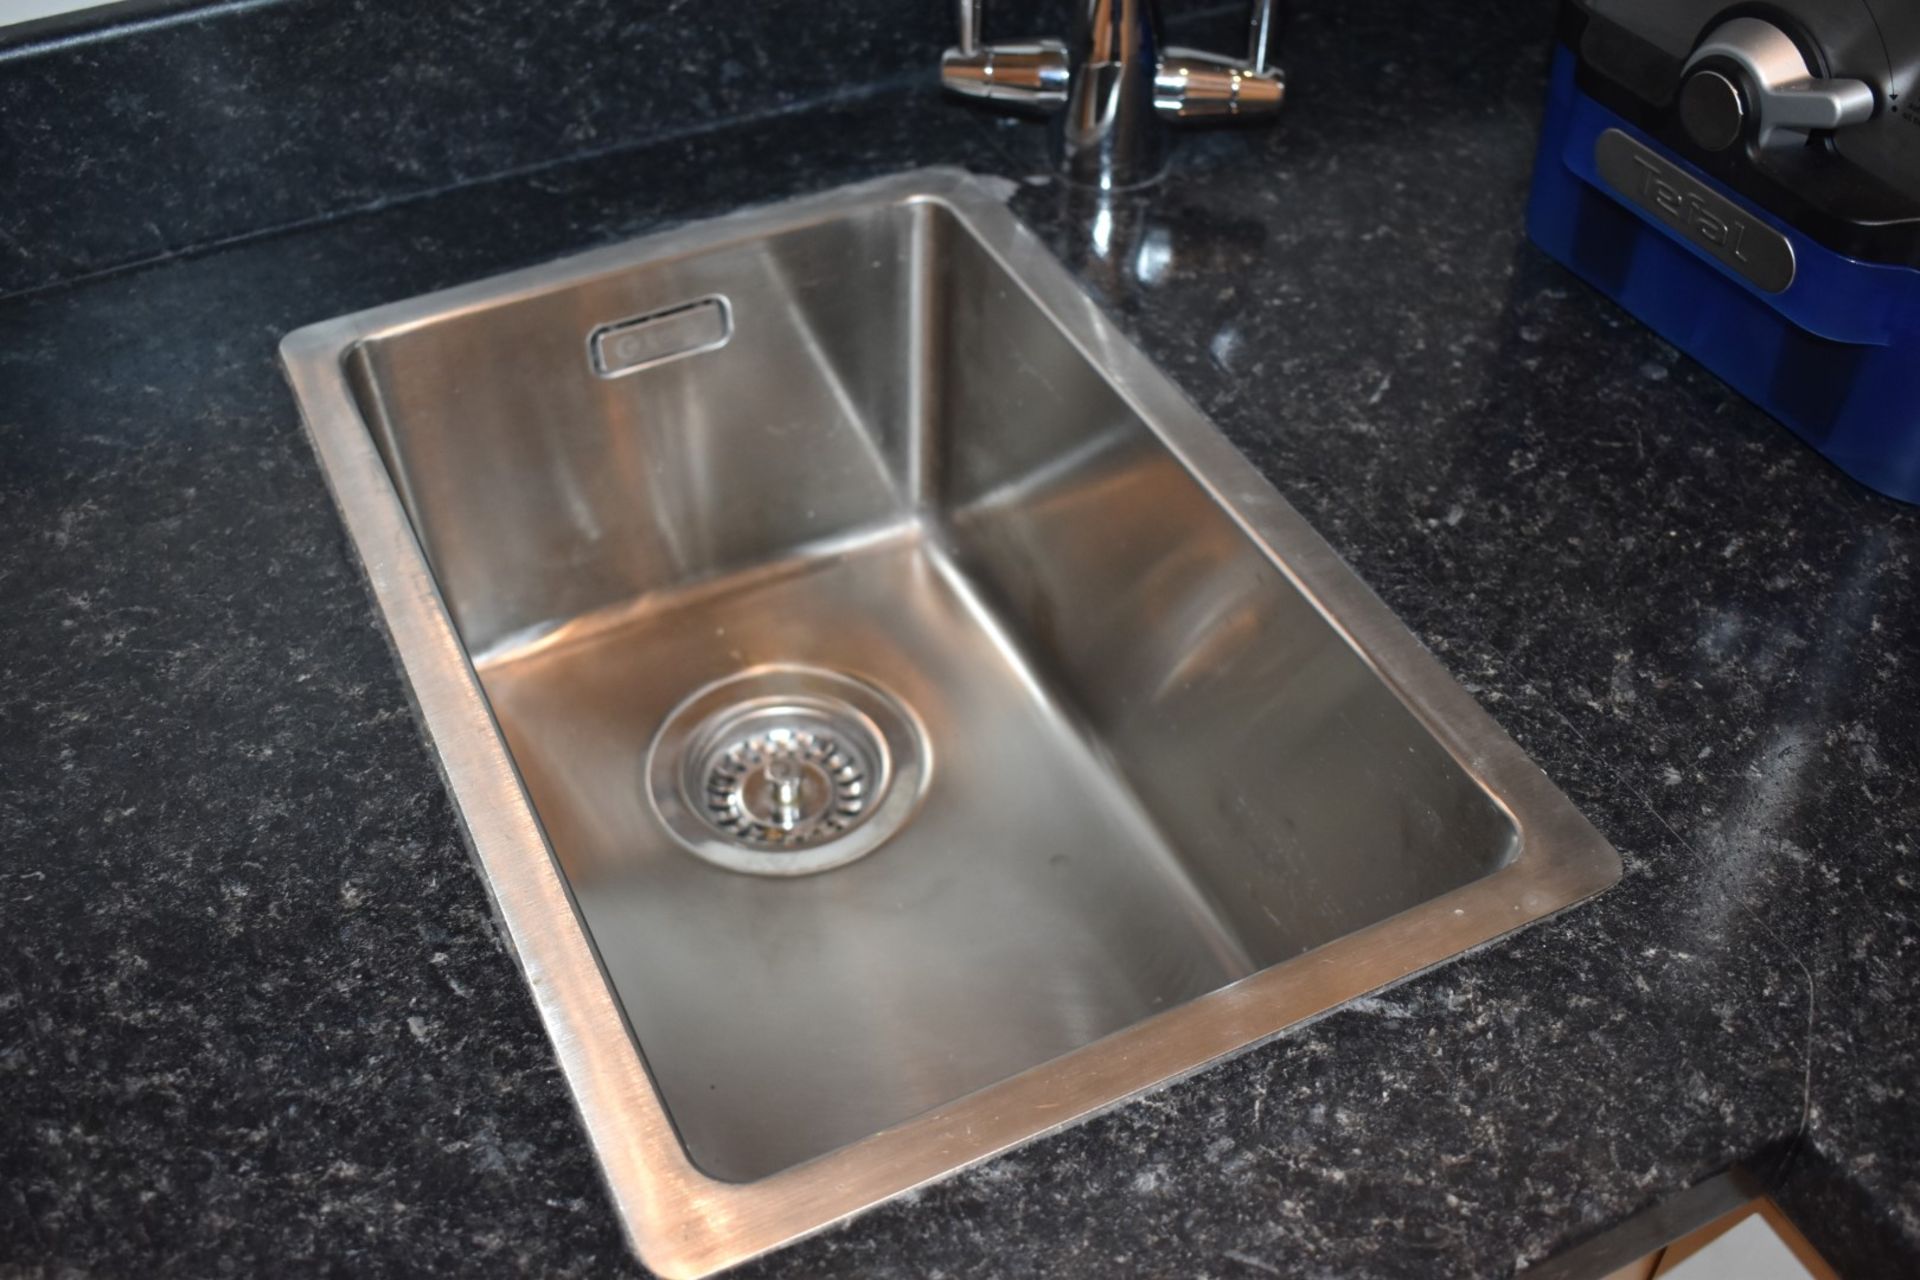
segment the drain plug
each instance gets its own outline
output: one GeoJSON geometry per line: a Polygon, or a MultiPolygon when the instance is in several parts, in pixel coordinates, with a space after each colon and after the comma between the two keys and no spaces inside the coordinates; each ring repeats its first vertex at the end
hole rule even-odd
{"type": "Polygon", "coordinates": [[[649,792],[656,811],[672,834],[695,855],[730,870],[767,875],[800,875],[843,865],[876,849],[908,816],[924,783],[928,755],[916,720],[894,698],[865,681],[821,668],[769,665],[752,669],[699,689],[670,713],[651,747],[648,765],[649,792]]]}
{"type": "Polygon", "coordinates": [[[726,733],[732,740],[714,748],[704,766],[706,815],[716,828],[748,845],[763,847],[798,847],[837,837],[859,822],[867,807],[870,787],[885,783],[884,756],[854,723],[831,724],[820,708],[787,704],[761,708],[728,725],[726,733]]]}

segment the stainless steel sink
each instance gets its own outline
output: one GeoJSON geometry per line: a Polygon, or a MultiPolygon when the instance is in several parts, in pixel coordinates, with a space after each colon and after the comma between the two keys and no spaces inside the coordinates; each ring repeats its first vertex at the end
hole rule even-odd
{"type": "Polygon", "coordinates": [[[637,1251],[663,1275],[701,1276],[1125,1098],[1605,888],[1620,872],[1616,854],[1255,471],[1094,306],[980,179],[935,169],[747,213],[301,330],[283,344],[288,371],[507,932],[514,943],[637,1251]]]}

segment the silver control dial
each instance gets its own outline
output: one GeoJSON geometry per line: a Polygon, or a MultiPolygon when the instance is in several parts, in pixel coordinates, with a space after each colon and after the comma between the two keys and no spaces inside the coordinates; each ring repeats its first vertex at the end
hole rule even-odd
{"type": "Polygon", "coordinates": [[[1875,113],[1875,93],[1864,80],[1817,77],[1791,38],[1774,25],[1758,18],[1740,17],[1718,26],[1689,58],[1679,99],[1682,123],[1696,143],[1719,151],[1736,143],[1752,118],[1757,128],[1756,140],[1762,146],[1794,141],[1813,129],[1830,130],[1866,121],[1875,113]],[[1742,73],[1740,85],[1714,65],[1729,62],[1742,73]]]}

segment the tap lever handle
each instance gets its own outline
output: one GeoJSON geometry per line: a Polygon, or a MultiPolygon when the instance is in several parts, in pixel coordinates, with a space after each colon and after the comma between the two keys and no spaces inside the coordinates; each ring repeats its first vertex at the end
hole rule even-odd
{"type": "Polygon", "coordinates": [[[1273,18],[1273,0],[1252,0],[1249,37],[1249,49],[1246,62],[1247,68],[1256,75],[1265,75],[1268,70],[1268,59],[1273,18]]]}
{"type": "Polygon", "coordinates": [[[1007,41],[983,44],[971,55],[956,47],[945,51],[941,66],[942,83],[948,91],[1024,110],[1049,111],[1067,103],[1070,74],[1065,46],[1055,40],[1007,41]]]}
{"type": "Polygon", "coordinates": [[[1071,179],[1105,187],[1131,185],[1157,177],[1164,159],[1163,123],[1261,118],[1277,113],[1285,94],[1284,75],[1269,62],[1275,0],[1251,0],[1245,58],[1173,47],[1160,52],[1158,0],[1070,0],[1079,12],[1072,46],[1054,39],[986,42],[982,37],[984,0],[957,0],[958,41],[941,56],[941,83],[950,92],[1018,110],[1056,114],[1060,167],[1071,179]]]}
{"type": "Polygon", "coordinates": [[[963,57],[971,58],[979,52],[982,28],[982,0],[958,0],[958,50],[963,57]]]}
{"type": "Polygon", "coordinates": [[[941,82],[950,91],[1023,110],[1048,111],[1066,104],[1069,74],[1065,45],[1056,40],[1004,41],[990,44],[981,41],[983,0],[958,0],[958,43],[942,55],[941,82]]]}
{"type": "Polygon", "coordinates": [[[1273,0],[1251,0],[1248,53],[1244,61],[1225,55],[1180,48],[1168,48],[1159,62],[1155,79],[1155,112],[1169,120],[1214,120],[1271,115],[1279,109],[1286,91],[1282,72],[1269,66],[1268,56],[1273,20],[1273,0]]]}
{"type": "Polygon", "coordinates": [[[1267,116],[1277,112],[1284,97],[1284,84],[1277,70],[1258,71],[1232,58],[1191,49],[1170,48],[1161,59],[1155,79],[1154,107],[1160,116],[1174,120],[1223,120],[1236,117],[1267,116]]]}

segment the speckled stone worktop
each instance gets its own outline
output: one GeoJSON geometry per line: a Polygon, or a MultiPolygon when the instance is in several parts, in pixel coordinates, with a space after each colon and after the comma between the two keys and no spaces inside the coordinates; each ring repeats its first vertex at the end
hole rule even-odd
{"type": "Polygon", "coordinates": [[[1920,1254],[1920,514],[1867,493],[1526,244],[1519,229],[1547,58],[1544,8],[1303,6],[1287,36],[1296,94],[1279,128],[1185,136],[1169,184],[1116,210],[1104,242],[1044,173],[1039,129],[900,88],[495,182],[0,303],[0,1275],[635,1274],[552,1055],[501,941],[273,355],[297,325],[694,218],[924,163],[955,163],[1024,180],[1014,205],[1622,851],[1626,877],[1605,896],[1082,1126],[1036,1143],[748,1267],[756,1275],[1507,1275],[1739,1160],[1755,1166],[1849,1275],[1910,1274],[1920,1254]]]}

